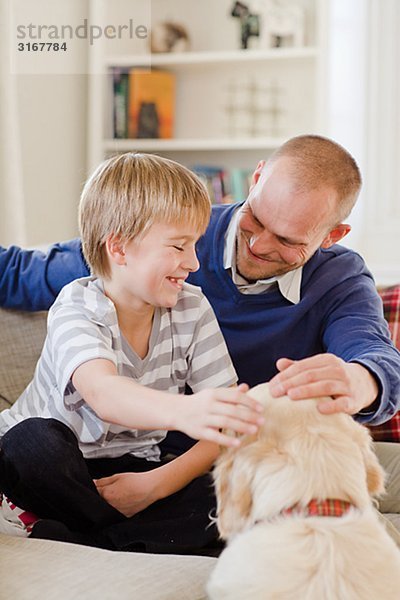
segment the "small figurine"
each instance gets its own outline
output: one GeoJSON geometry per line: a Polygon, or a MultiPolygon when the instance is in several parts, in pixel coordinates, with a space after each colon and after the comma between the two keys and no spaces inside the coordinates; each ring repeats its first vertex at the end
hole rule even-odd
{"type": "Polygon", "coordinates": [[[160,22],[152,28],[150,39],[150,47],[152,53],[183,52],[189,50],[190,46],[190,38],[185,28],[180,24],[172,22],[160,22]]]}
{"type": "Polygon", "coordinates": [[[284,0],[263,0],[260,10],[261,17],[260,36],[260,46],[268,48],[289,46],[296,47],[304,46],[305,42],[304,35],[305,18],[304,9],[299,3],[294,0],[289,3],[284,0]]]}
{"type": "Polygon", "coordinates": [[[255,14],[251,14],[248,6],[240,2],[236,1],[233,6],[231,12],[231,16],[236,17],[240,19],[241,29],[241,45],[242,49],[248,49],[248,41],[250,37],[258,37],[260,33],[260,29],[259,16],[255,14]]]}

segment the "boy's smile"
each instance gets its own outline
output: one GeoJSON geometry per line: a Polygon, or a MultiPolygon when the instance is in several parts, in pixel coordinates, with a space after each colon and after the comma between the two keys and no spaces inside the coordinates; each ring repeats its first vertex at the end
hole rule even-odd
{"type": "Polygon", "coordinates": [[[168,277],[167,279],[175,286],[179,289],[182,289],[185,278],[179,278],[168,277]]]}
{"type": "Polygon", "coordinates": [[[199,268],[199,263],[196,256],[195,245],[201,234],[196,226],[186,223],[154,223],[143,236],[119,245],[121,249],[117,255],[117,260],[111,254],[110,261],[112,274],[110,280],[104,284],[109,297],[119,306],[123,305],[131,311],[142,313],[157,306],[169,308],[175,306],[178,296],[188,275],[199,268]]]}

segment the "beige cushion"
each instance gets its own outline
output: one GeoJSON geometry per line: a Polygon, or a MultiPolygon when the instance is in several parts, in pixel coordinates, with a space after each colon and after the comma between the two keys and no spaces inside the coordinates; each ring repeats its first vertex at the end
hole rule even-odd
{"type": "Polygon", "coordinates": [[[54,599],[61,600],[191,600],[206,599],[205,585],[217,559],[209,557],[141,554],[116,552],[52,541],[16,538],[0,535],[0,597],[5,599],[32,600],[54,599]]]}
{"type": "Polygon", "coordinates": [[[0,410],[9,407],[18,397],[32,378],[36,364],[42,348],[46,332],[46,323],[47,313],[29,313],[0,309],[0,410]]]}

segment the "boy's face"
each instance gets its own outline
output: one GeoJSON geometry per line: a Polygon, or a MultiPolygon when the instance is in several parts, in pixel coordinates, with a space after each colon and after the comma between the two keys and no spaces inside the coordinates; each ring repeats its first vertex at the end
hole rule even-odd
{"type": "Polygon", "coordinates": [[[130,301],[139,308],[144,304],[153,306],[172,307],[176,304],[178,296],[189,273],[195,271],[200,267],[196,256],[195,245],[200,236],[199,231],[192,226],[182,223],[167,224],[161,223],[154,223],[142,238],[125,243],[125,265],[120,273],[124,289],[131,296],[130,301]]]}

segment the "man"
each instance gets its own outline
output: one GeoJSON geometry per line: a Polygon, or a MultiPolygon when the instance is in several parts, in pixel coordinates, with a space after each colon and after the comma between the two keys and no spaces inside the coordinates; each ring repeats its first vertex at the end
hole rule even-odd
{"type": "MultiPolygon", "coordinates": [[[[340,145],[320,136],[300,136],[288,141],[266,162],[260,162],[254,174],[249,195],[244,205],[215,206],[208,230],[197,246],[200,270],[190,276],[189,281],[201,287],[213,306],[241,381],[252,385],[271,379],[271,390],[276,397],[286,392],[293,400],[324,395],[332,395],[332,401],[319,408],[326,413],[342,411],[353,415],[362,423],[377,424],[390,418],[400,407],[400,355],[391,342],[373,279],[359,255],[336,244],[351,230],[344,222],[356,201],[361,185],[361,176],[354,160],[340,145]]],[[[63,285],[72,279],[89,273],[82,257],[79,242],[54,246],[47,255],[11,248],[0,253],[0,304],[31,309],[47,308],[63,285]]],[[[119,486],[121,482],[113,480],[109,486],[119,486]]]]}

